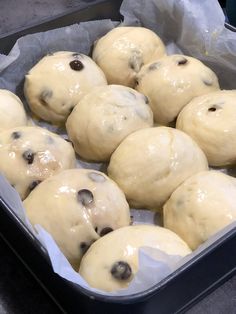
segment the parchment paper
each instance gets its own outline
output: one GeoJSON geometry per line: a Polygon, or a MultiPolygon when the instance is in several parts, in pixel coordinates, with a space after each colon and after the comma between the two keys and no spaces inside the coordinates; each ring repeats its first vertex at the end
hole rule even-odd
{"type": "MultiPolygon", "coordinates": [[[[164,41],[167,46],[168,53],[184,53],[199,58],[212,68],[219,76],[221,87],[231,89],[236,87],[235,75],[236,65],[236,34],[224,28],[224,17],[217,0],[151,0],[147,1],[139,0],[124,0],[120,11],[124,16],[124,25],[142,25],[155,31],[164,41]]],[[[27,107],[23,93],[23,81],[25,75],[38,60],[48,53],[60,50],[69,50],[88,54],[94,41],[120,23],[105,20],[77,24],[67,27],[46,32],[26,36],[18,40],[8,56],[0,55],[0,88],[5,88],[17,93],[27,107]]],[[[182,260],[177,256],[169,256],[160,251],[149,248],[142,248],[139,252],[140,269],[129,288],[112,294],[120,295],[133,294],[151,287],[169,274],[175,269],[198,253],[218,237],[223,235],[226,229],[210,239],[192,254],[182,260]]],[[[93,289],[74,271],[55,243],[51,236],[41,227],[37,225],[38,238],[48,251],[54,271],[64,278],[91,290],[104,294],[104,292],[93,289]]],[[[26,217],[19,196],[3,177],[0,177],[0,196],[27,225],[33,231],[26,217]]],[[[132,211],[135,223],[160,223],[153,213],[146,211],[132,211]]],[[[84,163],[79,160],[78,167],[105,169],[104,165],[84,163]]],[[[52,129],[64,136],[64,130],[52,129]]],[[[43,127],[51,128],[48,124],[42,123],[43,127]]],[[[234,228],[236,224],[231,224],[227,229],[234,228]]]]}

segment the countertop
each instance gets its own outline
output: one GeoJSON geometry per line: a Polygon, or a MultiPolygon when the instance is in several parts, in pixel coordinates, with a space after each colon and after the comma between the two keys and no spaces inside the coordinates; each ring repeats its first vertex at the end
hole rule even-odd
{"type": "MultiPolygon", "coordinates": [[[[33,277],[17,259],[0,237],[0,314],[28,314],[48,313],[52,314],[61,312],[33,277]]],[[[41,21],[51,16],[54,16],[79,5],[83,1],[69,0],[23,0],[19,1],[15,0],[0,0],[0,34],[8,33],[22,27],[28,26],[38,21],[41,21]]],[[[231,314],[236,314],[236,276],[234,276],[187,312],[189,314],[222,314],[226,313],[231,314]]],[[[83,2],[90,2],[88,0],[83,2]]]]}

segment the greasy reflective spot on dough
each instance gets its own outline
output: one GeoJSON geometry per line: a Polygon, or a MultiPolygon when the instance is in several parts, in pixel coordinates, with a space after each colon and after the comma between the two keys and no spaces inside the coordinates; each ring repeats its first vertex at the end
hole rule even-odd
{"type": "Polygon", "coordinates": [[[42,104],[42,105],[47,106],[48,104],[48,99],[52,97],[53,93],[52,90],[46,89],[42,91],[39,97],[39,99],[42,104]]]}
{"type": "Polygon", "coordinates": [[[81,189],[83,190],[78,191],[77,197],[79,202],[81,202],[83,206],[87,206],[91,204],[93,202],[94,198],[93,194],[90,190],[86,189],[81,189]]]}
{"type": "Polygon", "coordinates": [[[29,149],[30,150],[25,151],[22,155],[22,157],[26,160],[28,164],[32,164],[34,160],[34,155],[33,151],[29,149]]]}
{"type": "Polygon", "coordinates": [[[88,176],[92,181],[97,182],[105,182],[106,180],[106,178],[101,174],[95,172],[92,172],[88,173],[88,176]]]}
{"type": "Polygon", "coordinates": [[[106,227],[102,229],[100,233],[100,235],[101,237],[113,231],[114,230],[110,227],[106,227]]]}
{"type": "Polygon", "coordinates": [[[156,62],[152,63],[148,68],[148,71],[153,71],[158,69],[159,67],[160,69],[161,63],[162,62],[156,62]]]}
{"type": "Polygon", "coordinates": [[[121,261],[117,261],[119,262],[114,263],[111,269],[111,273],[114,278],[120,280],[126,280],[130,278],[132,274],[132,270],[130,266],[127,262],[121,261]]]}
{"type": "Polygon", "coordinates": [[[33,180],[29,186],[29,191],[33,191],[31,190],[35,189],[36,186],[40,183],[41,183],[41,180],[35,180],[34,182],[33,180]]]}
{"type": "Polygon", "coordinates": [[[79,71],[81,71],[84,67],[81,61],[77,60],[74,60],[69,63],[69,64],[72,70],[79,71]]]}
{"type": "Polygon", "coordinates": [[[188,61],[186,58],[182,58],[182,59],[177,61],[177,64],[180,65],[186,65],[188,61]]]}
{"type": "Polygon", "coordinates": [[[11,134],[11,137],[14,139],[19,139],[21,136],[21,132],[15,131],[11,134]]]}

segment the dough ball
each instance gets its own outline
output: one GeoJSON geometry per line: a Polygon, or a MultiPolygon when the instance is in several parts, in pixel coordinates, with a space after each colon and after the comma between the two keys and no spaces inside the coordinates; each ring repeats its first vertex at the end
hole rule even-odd
{"type": "Polygon", "coordinates": [[[116,84],[125,85],[130,87],[134,87],[136,73],[140,71],[140,69],[143,65],[159,58],[165,55],[165,47],[162,41],[155,33],[148,29],[141,27],[118,27],[113,29],[95,43],[93,51],[93,59],[101,68],[104,72],[107,78],[109,84],[116,84]]]}
{"type": "Polygon", "coordinates": [[[124,192],[130,205],[137,208],[145,208],[159,210],[172,193],[185,179],[198,172],[209,169],[205,155],[193,140],[186,134],[178,130],[167,127],[156,127],[139,130],[133,133],[126,138],[118,147],[112,155],[108,169],[108,174],[121,188],[124,192]]]}
{"type": "Polygon", "coordinates": [[[137,75],[136,89],[147,96],[150,101],[150,105],[154,114],[154,119],[158,124],[167,125],[174,121],[183,107],[195,97],[212,92],[219,89],[218,79],[213,71],[198,60],[189,56],[179,55],[173,55],[169,56],[166,56],[155,62],[145,65],[137,75]]]}
{"type": "Polygon", "coordinates": [[[13,187],[17,190],[23,200],[41,181],[65,169],[75,167],[76,161],[74,151],[71,144],[58,135],[39,127],[17,127],[0,133],[0,171],[8,180],[13,187]]]}
{"type": "Polygon", "coordinates": [[[5,89],[0,89],[0,132],[15,127],[27,125],[27,117],[25,112],[24,107],[20,99],[13,93],[5,89]]]}
{"type": "Polygon", "coordinates": [[[130,224],[130,218],[129,207],[123,192],[119,189],[117,185],[104,174],[98,171],[87,169],[70,169],[62,172],[46,180],[37,187],[27,198],[24,202],[26,213],[32,225],[39,224],[52,235],[62,251],[74,267],[78,269],[79,263],[82,256],[92,243],[100,237],[118,228],[126,226],[130,224]]]}
{"type": "Polygon", "coordinates": [[[97,161],[108,161],[112,153],[124,138],[129,134],[139,129],[153,126],[153,115],[148,103],[147,97],[128,87],[117,85],[107,85],[109,86],[98,87],[84,97],[74,109],[67,121],[66,126],[69,137],[73,143],[76,151],[79,155],[85,159],[97,161]]]}
{"type": "Polygon", "coordinates": [[[231,165],[236,163],[236,152],[235,148],[236,144],[236,90],[232,91],[219,91],[195,98],[187,105],[184,108],[178,116],[176,127],[191,136],[198,144],[207,156],[209,164],[212,166],[224,166],[231,165]]]}
{"type": "Polygon", "coordinates": [[[87,56],[82,54],[65,51],[60,51],[46,56],[37,63],[29,72],[25,78],[24,90],[25,96],[31,109],[36,115],[44,120],[57,124],[64,122],[80,99],[92,89],[96,86],[102,86],[107,84],[105,76],[101,69],[97,66],[93,60],[87,56]]]}
{"type": "Polygon", "coordinates": [[[220,172],[212,171],[207,171],[205,172],[201,172],[188,179],[176,189],[167,202],[164,207],[164,226],[178,234],[193,250],[195,249],[212,235],[232,222],[236,220],[236,204],[235,200],[236,196],[236,179],[220,172]]]}
{"type": "Polygon", "coordinates": [[[158,249],[170,255],[177,255],[184,256],[192,252],[191,251],[184,241],[171,231],[164,228],[151,225],[137,225],[122,228],[110,233],[93,244],[82,259],[79,271],[82,276],[92,287],[107,291],[114,291],[127,287],[138,270],[138,249],[145,246],[158,249]]]}

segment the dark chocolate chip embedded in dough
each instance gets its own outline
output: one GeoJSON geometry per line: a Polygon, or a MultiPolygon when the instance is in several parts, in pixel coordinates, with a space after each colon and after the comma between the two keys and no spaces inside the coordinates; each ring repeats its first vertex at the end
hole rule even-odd
{"type": "Polygon", "coordinates": [[[21,132],[17,131],[14,131],[11,135],[12,138],[15,139],[19,139],[21,136],[21,132]]]}
{"type": "Polygon", "coordinates": [[[105,182],[106,180],[106,179],[102,174],[94,172],[90,172],[89,171],[88,176],[91,180],[95,182],[100,182],[98,183],[102,182],[105,182]]]}
{"type": "Polygon", "coordinates": [[[34,188],[35,190],[35,188],[38,184],[42,182],[41,180],[35,180],[31,182],[28,189],[30,190],[28,191],[32,191],[34,188]]]}
{"type": "Polygon", "coordinates": [[[89,249],[90,245],[85,242],[81,242],[80,245],[80,249],[82,254],[85,254],[88,249],[89,249]]]}
{"type": "Polygon", "coordinates": [[[113,231],[114,230],[110,227],[106,227],[102,229],[100,233],[100,235],[101,237],[113,231]]]}
{"type": "Polygon", "coordinates": [[[209,109],[208,107],[208,111],[211,112],[215,112],[217,110],[223,108],[221,106],[217,105],[212,105],[209,109]]]}
{"type": "Polygon", "coordinates": [[[81,202],[83,206],[87,206],[91,204],[94,200],[94,198],[93,194],[90,190],[86,189],[81,189],[83,190],[78,191],[77,196],[77,200],[78,198],[79,202],[81,202]]]}
{"type": "Polygon", "coordinates": [[[147,96],[144,95],[144,100],[146,104],[149,104],[149,100],[147,96]]]}
{"type": "Polygon", "coordinates": [[[178,66],[179,65],[183,65],[187,64],[188,60],[186,58],[182,58],[182,59],[177,61],[178,66]]]}
{"type": "Polygon", "coordinates": [[[28,164],[32,164],[34,160],[34,155],[33,151],[29,149],[30,150],[25,151],[22,155],[22,157],[26,160],[28,164]]]}
{"type": "Polygon", "coordinates": [[[130,266],[127,262],[121,261],[117,261],[119,262],[114,263],[111,269],[111,273],[114,278],[120,280],[126,280],[130,278],[132,274],[132,270],[130,266]]]}
{"type": "Polygon", "coordinates": [[[77,60],[74,60],[69,63],[69,64],[72,70],[79,71],[81,71],[84,67],[84,66],[81,61],[77,60]]]}

